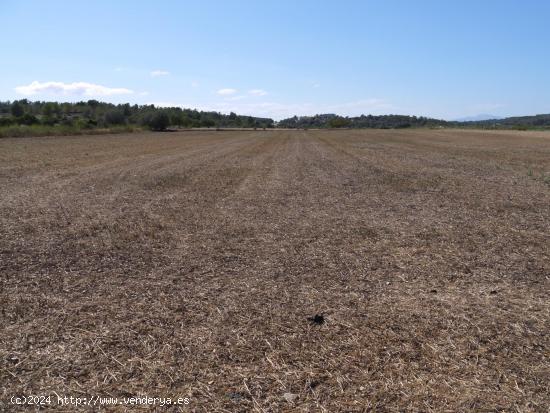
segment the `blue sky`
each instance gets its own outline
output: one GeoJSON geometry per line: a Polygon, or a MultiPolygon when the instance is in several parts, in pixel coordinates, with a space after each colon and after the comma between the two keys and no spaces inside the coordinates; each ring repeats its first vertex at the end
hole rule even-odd
{"type": "Polygon", "coordinates": [[[550,112],[550,2],[542,0],[414,1],[207,1],[30,1],[0,0],[0,26],[4,35],[0,68],[0,100],[20,99],[71,101],[94,99],[115,102],[151,103],[272,117],[278,119],[288,116],[331,112],[344,115],[400,113],[451,119],[483,113],[498,115],[520,115],[550,112]]]}

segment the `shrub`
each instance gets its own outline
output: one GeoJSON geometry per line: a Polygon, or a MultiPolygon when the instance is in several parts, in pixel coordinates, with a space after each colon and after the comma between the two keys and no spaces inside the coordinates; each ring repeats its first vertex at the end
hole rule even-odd
{"type": "Polygon", "coordinates": [[[350,123],[349,119],[341,117],[335,117],[329,121],[329,126],[332,128],[336,128],[347,127],[351,124],[350,123]]]}
{"type": "Polygon", "coordinates": [[[515,125],[514,124],[513,129],[520,131],[527,131],[529,129],[527,125],[517,124],[519,125],[515,125]]]}
{"type": "Polygon", "coordinates": [[[91,129],[93,128],[98,124],[90,119],[86,120],[87,119],[79,119],[73,124],[79,129],[91,129]]]}
{"type": "Polygon", "coordinates": [[[39,120],[33,115],[27,113],[17,118],[17,123],[24,125],[31,125],[38,124],[39,122],[39,120]]]}
{"type": "Polygon", "coordinates": [[[126,118],[123,110],[118,109],[114,109],[114,110],[107,111],[104,116],[104,118],[105,124],[110,125],[122,125],[126,123],[126,118]]]}
{"type": "Polygon", "coordinates": [[[19,101],[14,101],[11,106],[11,112],[14,117],[19,117],[23,116],[24,112],[24,108],[19,101]]]}
{"type": "Polygon", "coordinates": [[[41,123],[44,125],[52,126],[56,124],[57,123],[57,119],[55,117],[51,116],[46,116],[42,118],[41,123]]]}
{"type": "Polygon", "coordinates": [[[146,118],[145,122],[148,127],[152,130],[161,131],[165,130],[170,124],[170,118],[166,112],[162,111],[163,112],[156,112],[146,118]]]}
{"type": "Polygon", "coordinates": [[[215,122],[213,120],[209,119],[202,119],[200,122],[201,127],[207,127],[209,128],[215,126],[215,122]]]}
{"type": "Polygon", "coordinates": [[[11,117],[0,117],[0,127],[10,126],[14,124],[15,122],[13,118],[11,117]]]}
{"type": "Polygon", "coordinates": [[[60,123],[61,125],[66,126],[73,126],[73,120],[67,117],[63,117],[63,118],[60,123]]]}

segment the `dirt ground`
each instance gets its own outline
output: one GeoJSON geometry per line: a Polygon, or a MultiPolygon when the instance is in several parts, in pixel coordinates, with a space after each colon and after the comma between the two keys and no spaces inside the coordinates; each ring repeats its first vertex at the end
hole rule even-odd
{"type": "MultiPolygon", "coordinates": [[[[189,405],[164,407],[101,406],[101,411],[286,412],[549,412],[550,395],[550,134],[539,132],[492,132],[448,130],[272,131],[149,133],[107,136],[1,139],[0,148],[0,411],[35,411],[35,406],[16,406],[10,398],[31,395],[188,397],[189,405]]],[[[43,409],[61,411],[100,411],[99,406],[85,408],[52,403],[43,409]]]]}

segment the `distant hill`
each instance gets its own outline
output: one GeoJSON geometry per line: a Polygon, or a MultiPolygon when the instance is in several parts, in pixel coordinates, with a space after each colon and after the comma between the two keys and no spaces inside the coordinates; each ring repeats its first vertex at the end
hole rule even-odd
{"type": "Polygon", "coordinates": [[[477,115],[455,119],[456,122],[470,122],[483,121],[488,120],[503,119],[503,117],[489,114],[479,114],[477,115]]]}

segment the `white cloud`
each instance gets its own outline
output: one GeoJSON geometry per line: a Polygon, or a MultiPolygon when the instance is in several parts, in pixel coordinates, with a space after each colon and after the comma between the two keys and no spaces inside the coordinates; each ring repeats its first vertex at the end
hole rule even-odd
{"type": "Polygon", "coordinates": [[[267,92],[265,90],[261,89],[253,89],[248,91],[249,95],[256,96],[263,96],[267,95],[267,92]]]}
{"type": "Polygon", "coordinates": [[[237,90],[232,88],[221,88],[223,89],[219,89],[216,93],[221,96],[229,96],[234,94],[237,93],[237,90]]]}
{"type": "Polygon", "coordinates": [[[108,96],[126,94],[133,94],[132,90],[124,88],[112,88],[100,85],[84,82],[75,82],[71,83],[57,82],[42,82],[34,81],[28,85],[15,87],[15,91],[20,94],[28,96],[42,94],[68,95],[85,96],[108,96]]]}
{"type": "Polygon", "coordinates": [[[154,70],[150,72],[151,77],[157,77],[170,75],[170,72],[163,70],[154,70]]]}

